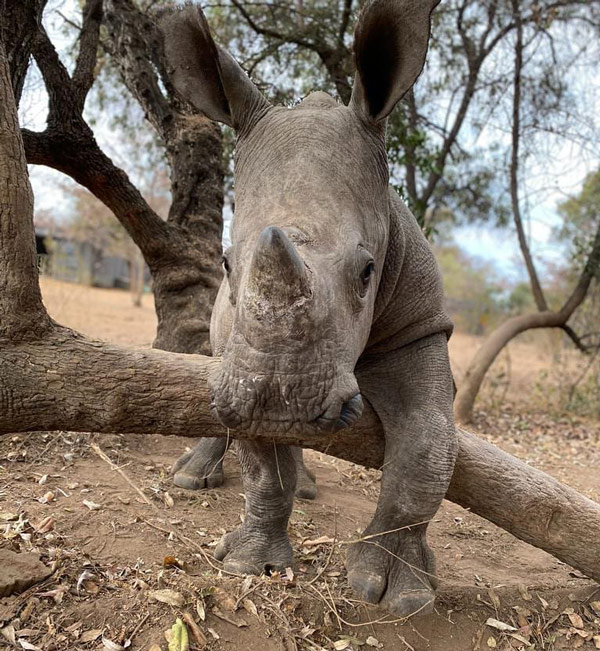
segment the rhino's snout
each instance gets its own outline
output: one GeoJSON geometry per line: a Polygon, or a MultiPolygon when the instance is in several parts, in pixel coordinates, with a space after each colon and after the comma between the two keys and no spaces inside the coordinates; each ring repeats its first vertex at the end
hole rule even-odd
{"type": "Polygon", "coordinates": [[[315,421],[319,428],[328,431],[335,431],[349,427],[355,423],[362,415],[363,407],[363,402],[361,394],[357,393],[351,398],[342,403],[341,406],[337,402],[332,405],[320,416],[315,421]]]}

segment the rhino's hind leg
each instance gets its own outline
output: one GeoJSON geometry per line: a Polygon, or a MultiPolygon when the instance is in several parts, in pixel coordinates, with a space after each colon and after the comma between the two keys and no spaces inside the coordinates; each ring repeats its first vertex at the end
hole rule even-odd
{"type": "Polygon", "coordinates": [[[288,446],[260,443],[252,441],[240,441],[237,445],[246,499],[244,521],[236,530],[224,536],[215,550],[215,557],[223,562],[226,571],[242,574],[268,574],[276,570],[281,572],[292,565],[292,548],[286,531],[292,508],[296,483],[296,464],[293,450],[288,446]]]}
{"type": "Polygon", "coordinates": [[[448,361],[445,335],[434,335],[409,345],[396,352],[366,359],[356,371],[361,391],[370,402],[382,421],[387,441],[380,495],[375,515],[359,543],[350,548],[347,559],[350,585],[366,602],[379,603],[393,613],[403,617],[432,611],[436,584],[433,555],[426,542],[427,524],[434,516],[446,492],[453,469],[457,446],[452,416],[453,385],[448,361]]]}
{"type": "Polygon", "coordinates": [[[227,438],[202,438],[193,449],[178,458],[171,470],[174,484],[179,487],[194,490],[220,487],[224,482],[223,459],[228,446],[227,438]]]}
{"type": "Polygon", "coordinates": [[[296,467],[296,473],[297,479],[295,493],[296,497],[310,500],[315,499],[317,492],[317,487],[314,473],[305,465],[303,455],[303,449],[298,447],[291,447],[294,456],[296,467]]]}

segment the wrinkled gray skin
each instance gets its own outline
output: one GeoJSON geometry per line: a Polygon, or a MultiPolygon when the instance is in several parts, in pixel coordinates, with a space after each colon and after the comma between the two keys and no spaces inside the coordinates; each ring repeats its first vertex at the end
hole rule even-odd
{"type": "Polygon", "coordinates": [[[421,72],[427,48],[430,14],[437,1],[375,0],[364,8],[355,33],[356,78],[351,103],[344,107],[322,92],[313,94],[292,109],[271,106],[227,53],[215,47],[200,11],[191,6],[166,18],[163,26],[173,82],[182,95],[213,119],[232,125],[238,134],[235,171],[235,215],[231,248],[224,254],[226,274],[215,305],[211,327],[213,352],[224,360],[211,382],[215,412],[226,426],[240,430],[272,432],[274,443],[240,442],[238,450],[246,498],[244,523],[221,540],[215,554],[229,572],[254,573],[284,568],[293,562],[287,529],[297,478],[294,449],[276,444],[278,432],[311,428],[330,431],[353,424],[361,414],[363,397],[370,402],[383,424],[386,446],[380,497],[374,518],[365,533],[369,538],[350,547],[347,558],[349,582],[359,597],[403,616],[432,609],[435,584],[433,558],[426,541],[427,522],[434,516],[448,487],[457,449],[452,418],[453,387],[446,344],[452,325],[444,312],[440,275],[432,254],[415,221],[398,196],[389,189],[384,141],[386,117],[421,72]]]}

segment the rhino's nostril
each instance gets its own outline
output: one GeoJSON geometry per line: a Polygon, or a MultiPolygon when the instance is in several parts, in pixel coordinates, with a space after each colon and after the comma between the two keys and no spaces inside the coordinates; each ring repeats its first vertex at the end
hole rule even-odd
{"type": "Polygon", "coordinates": [[[362,414],[363,408],[363,401],[360,393],[352,397],[350,400],[343,403],[339,418],[344,427],[349,426],[356,422],[362,414]]]}
{"type": "Polygon", "coordinates": [[[318,418],[316,420],[317,425],[322,429],[332,431],[342,429],[350,426],[355,423],[362,414],[363,404],[361,393],[357,393],[350,399],[344,402],[339,408],[339,412],[335,411],[335,403],[318,418]]]}

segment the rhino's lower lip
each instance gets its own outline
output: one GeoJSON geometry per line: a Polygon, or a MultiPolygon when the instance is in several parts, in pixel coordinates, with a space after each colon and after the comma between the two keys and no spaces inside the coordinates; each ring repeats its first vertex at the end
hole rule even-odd
{"type": "Polygon", "coordinates": [[[314,421],[319,428],[330,431],[335,431],[349,427],[355,423],[359,419],[362,414],[363,408],[363,403],[361,394],[357,393],[349,400],[343,403],[339,415],[332,417],[328,409],[314,421]]]}

